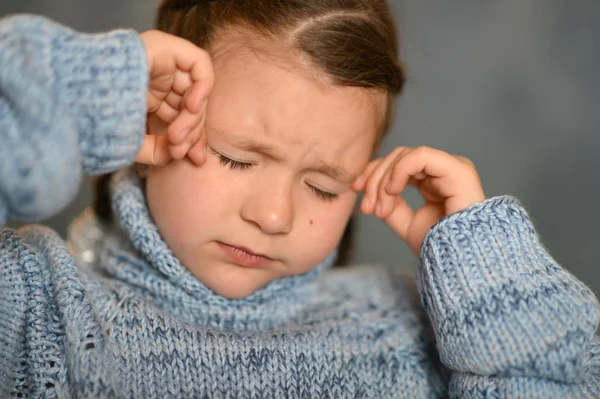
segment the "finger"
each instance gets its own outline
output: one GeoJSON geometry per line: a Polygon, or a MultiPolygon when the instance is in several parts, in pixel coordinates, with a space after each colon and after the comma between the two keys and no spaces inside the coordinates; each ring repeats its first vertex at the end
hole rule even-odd
{"type": "Polygon", "coordinates": [[[169,106],[171,108],[174,110],[180,111],[182,107],[184,97],[174,91],[170,91],[165,98],[164,102],[166,102],[169,106]]]}
{"type": "Polygon", "coordinates": [[[352,186],[352,189],[358,192],[362,191],[364,188],[368,177],[377,166],[382,162],[383,158],[379,158],[369,162],[359,177],[355,181],[352,186]]]}
{"type": "Polygon", "coordinates": [[[169,105],[165,100],[151,113],[155,115],[161,120],[167,124],[171,123],[176,119],[180,112],[179,109],[174,108],[169,105]]]}
{"type": "Polygon", "coordinates": [[[187,135],[182,143],[174,145],[172,144],[169,145],[169,151],[171,152],[171,156],[176,160],[180,160],[186,157],[189,153],[189,152],[196,144],[199,141],[201,133],[200,132],[202,126],[198,125],[187,135]]]}
{"type": "Polygon", "coordinates": [[[205,134],[202,134],[200,139],[188,152],[188,156],[193,163],[198,166],[202,166],[206,160],[206,147],[207,143],[205,134]]]}
{"type": "Polygon", "coordinates": [[[442,151],[427,147],[420,147],[407,154],[395,164],[387,191],[391,194],[400,193],[405,187],[409,178],[413,177],[421,180],[427,177],[443,177],[447,176],[449,172],[455,168],[458,161],[452,156],[442,151]]]}
{"type": "Polygon", "coordinates": [[[176,61],[178,69],[189,73],[191,80],[191,84],[190,88],[186,93],[184,100],[185,107],[192,113],[196,113],[202,111],[203,104],[211,91],[214,84],[214,72],[211,58],[207,52],[197,47],[191,43],[188,43],[194,48],[187,52],[177,52],[176,61]]]}
{"type": "Polygon", "coordinates": [[[375,172],[380,166],[384,162],[385,158],[380,158],[370,164],[368,168],[365,172],[369,172],[363,174],[363,180],[361,185],[364,192],[364,194],[361,205],[361,209],[364,214],[368,214],[372,213],[375,207],[376,203],[368,196],[367,192],[368,185],[371,180],[371,178],[375,172]]]}
{"type": "MultiPolygon", "coordinates": [[[[380,205],[380,209],[376,216],[384,219],[390,215],[394,208],[395,198],[406,189],[406,185],[412,185],[420,188],[420,183],[429,177],[424,173],[420,172],[415,175],[410,177],[405,185],[399,187],[397,192],[390,192],[389,189],[394,169],[393,167],[388,167],[384,176],[379,184],[378,193],[378,200],[380,205]]],[[[405,155],[410,151],[407,151],[402,154],[405,155]]],[[[427,200],[429,197],[425,197],[427,200]]]]}
{"type": "MultiPolygon", "coordinates": [[[[387,190],[392,174],[393,168],[393,164],[387,168],[383,177],[379,182],[378,191],[378,199],[379,209],[376,213],[378,217],[385,219],[390,215],[394,208],[398,194],[390,194],[387,190]]],[[[396,161],[398,158],[396,156],[396,161]]]]}
{"type": "Polygon", "coordinates": [[[166,136],[145,135],[141,148],[137,155],[135,160],[136,162],[148,165],[156,165],[160,166],[165,165],[172,159],[168,147],[168,140],[166,136]]]}
{"type": "Polygon", "coordinates": [[[394,199],[392,210],[389,215],[386,216],[384,220],[388,225],[394,231],[405,241],[407,240],[410,227],[414,217],[414,211],[402,197],[396,196],[394,199]]]}
{"type": "MultiPolygon", "coordinates": [[[[180,144],[181,151],[186,151],[182,154],[178,149],[174,157],[177,159],[182,159],[192,147],[194,147],[196,144],[204,134],[204,126],[206,115],[204,107],[201,112],[197,114],[188,114],[187,110],[182,110],[182,115],[187,117],[187,119],[180,123],[187,123],[192,126],[187,131],[189,132],[185,138],[183,143],[180,144]]],[[[170,132],[179,132],[177,125],[176,128],[170,127],[170,132]]],[[[177,119],[174,123],[175,125],[181,120],[177,119]]],[[[185,127],[180,129],[186,129],[185,127]]],[[[169,133],[170,136],[173,133],[169,133]]]]}
{"type": "Polygon", "coordinates": [[[148,113],[155,113],[161,105],[165,102],[173,109],[178,112],[182,107],[184,96],[191,87],[193,83],[189,74],[175,69],[175,71],[152,79],[149,84],[148,101],[148,113]]]}
{"type": "Polygon", "coordinates": [[[195,149],[190,159],[195,163],[199,162],[200,166],[203,162],[202,155],[202,139],[205,135],[204,132],[204,120],[202,120],[192,131],[188,136],[185,141],[185,145],[175,146],[171,146],[176,151],[171,154],[177,159],[181,159],[186,156],[189,156],[192,149],[195,149]],[[184,153],[180,153],[176,148],[180,147],[182,152],[185,151],[184,153]],[[200,143],[200,146],[197,144],[200,143]]]}
{"type": "Polygon", "coordinates": [[[184,142],[178,145],[169,145],[168,151],[173,159],[178,160],[185,158],[191,147],[191,143],[187,141],[184,142]]]}
{"type": "Polygon", "coordinates": [[[443,201],[444,197],[440,193],[440,178],[428,177],[421,180],[415,179],[411,177],[408,181],[407,185],[411,185],[417,189],[426,202],[435,203],[439,203],[443,201]]]}
{"type": "Polygon", "coordinates": [[[418,256],[420,252],[420,248],[427,233],[435,223],[441,220],[444,216],[443,208],[435,204],[425,204],[410,216],[401,213],[402,208],[398,207],[398,213],[394,212],[386,221],[391,228],[401,237],[404,239],[414,253],[418,256]]]}
{"type": "MultiPolygon", "coordinates": [[[[146,48],[147,58],[151,76],[169,75],[177,70],[189,74],[192,82],[189,86],[193,88],[192,93],[185,102],[185,106],[192,112],[198,112],[201,108],[202,99],[212,88],[214,76],[212,61],[208,53],[191,42],[160,31],[153,30],[139,34],[146,48]],[[196,84],[203,81],[202,85],[196,84]]],[[[183,89],[180,94],[188,90],[183,89]]]]}
{"type": "MultiPolygon", "coordinates": [[[[385,173],[380,182],[378,188],[378,195],[379,211],[376,210],[377,216],[384,219],[390,215],[394,208],[396,201],[396,199],[400,193],[404,191],[405,187],[403,187],[398,193],[389,193],[387,189],[392,178],[392,173],[394,168],[393,164],[386,168],[385,173]]],[[[414,149],[411,148],[404,148],[396,157],[394,162],[398,162],[401,158],[414,149]]]]}
{"type": "Polygon", "coordinates": [[[406,152],[410,151],[412,149],[405,147],[398,147],[385,157],[382,162],[378,165],[368,178],[365,189],[365,208],[368,213],[377,212],[378,200],[378,190],[381,180],[385,174],[387,168],[395,162],[397,157],[401,157],[406,152]]]}
{"type": "Polygon", "coordinates": [[[181,145],[185,142],[187,137],[203,120],[203,113],[191,113],[188,109],[183,109],[174,121],[169,125],[168,130],[169,142],[173,145],[181,145]]]}
{"type": "Polygon", "coordinates": [[[177,69],[175,73],[174,79],[170,90],[174,92],[182,97],[186,94],[193,84],[194,83],[191,76],[189,72],[187,72],[177,69]]]}
{"type": "Polygon", "coordinates": [[[453,155],[453,156],[464,164],[471,167],[475,168],[475,166],[474,162],[470,159],[463,156],[457,155],[453,155]]]}
{"type": "Polygon", "coordinates": [[[380,177],[385,171],[385,170],[393,160],[392,154],[387,154],[389,155],[383,158],[367,177],[365,185],[363,202],[361,208],[365,214],[369,214],[376,213],[377,210],[378,200],[376,191],[380,181],[380,177]]]}

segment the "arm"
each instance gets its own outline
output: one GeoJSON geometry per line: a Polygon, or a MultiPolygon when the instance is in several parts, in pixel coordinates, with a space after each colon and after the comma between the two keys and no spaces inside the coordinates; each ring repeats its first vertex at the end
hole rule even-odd
{"type": "Polygon", "coordinates": [[[452,370],[451,394],[454,398],[482,397],[485,393],[495,397],[598,397],[600,393],[600,342],[594,336],[600,317],[598,301],[588,288],[556,263],[541,244],[527,213],[515,199],[501,196],[473,206],[441,221],[426,236],[421,251],[419,279],[423,303],[431,319],[442,362],[452,370]]]}
{"type": "Polygon", "coordinates": [[[398,147],[385,157],[371,161],[352,188],[366,193],[360,208],[367,214],[373,213],[385,221],[420,257],[418,276],[422,301],[432,323],[441,360],[451,370],[450,395],[461,398],[566,397],[600,397],[600,342],[594,336],[600,316],[598,302],[590,290],[556,263],[542,246],[527,214],[517,201],[507,196],[486,201],[478,174],[471,160],[427,147],[412,148],[398,147]],[[414,211],[400,195],[409,184],[416,187],[426,201],[414,211]]]}
{"type": "MultiPolygon", "coordinates": [[[[47,217],[67,205],[76,194],[83,173],[100,173],[120,168],[132,163],[144,137],[148,72],[144,48],[136,32],[120,31],[97,35],[82,35],[40,17],[17,16],[0,20],[0,390],[2,397],[20,394],[44,395],[52,389],[65,391],[65,363],[62,354],[60,314],[56,308],[54,284],[80,290],[76,270],[61,239],[50,231],[43,234],[32,230],[14,231],[2,228],[9,218],[32,219],[47,217]]],[[[72,297],[85,298],[81,291],[72,297]]]]}
{"type": "Polygon", "coordinates": [[[16,16],[0,20],[0,229],[9,218],[31,220],[47,217],[65,207],[75,196],[83,173],[96,174],[115,170],[132,163],[141,145],[145,130],[148,71],[143,43],[135,32],[122,30],[104,34],[89,35],[78,33],[40,17],[28,16],[16,16]]]}
{"type": "MultiPolygon", "coordinates": [[[[188,156],[199,164],[203,161],[202,125],[205,101],[212,83],[212,67],[207,54],[188,41],[152,30],[139,36],[132,30],[93,35],[80,34],[40,17],[18,16],[0,20],[0,396],[22,396],[68,395],[66,352],[78,350],[100,336],[100,326],[95,321],[75,264],[61,238],[49,229],[37,227],[25,228],[18,232],[2,228],[9,217],[31,219],[49,216],[67,204],[76,192],[83,173],[103,173],[127,166],[135,160],[148,163],[166,162],[173,158],[188,156]],[[167,125],[167,140],[157,140],[156,136],[145,134],[147,113],[152,114],[167,125]],[[181,98],[173,109],[168,101],[172,97],[181,98]],[[79,331],[65,326],[76,324],[79,331]]],[[[87,356],[76,357],[88,367],[87,356]]]]}

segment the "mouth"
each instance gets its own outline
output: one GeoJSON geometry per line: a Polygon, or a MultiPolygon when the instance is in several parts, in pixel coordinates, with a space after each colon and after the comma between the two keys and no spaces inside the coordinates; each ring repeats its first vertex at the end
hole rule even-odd
{"type": "Polygon", "coordinates": [[[266,255],[255,253],[248,249],[247,248],[230,245],[222,242],[216,242],[225,255],[231,260],[235,263],[242,266],[251,267],[258,267],[267,265],[275,261],[275,260],[266,256],[266,255]]]}

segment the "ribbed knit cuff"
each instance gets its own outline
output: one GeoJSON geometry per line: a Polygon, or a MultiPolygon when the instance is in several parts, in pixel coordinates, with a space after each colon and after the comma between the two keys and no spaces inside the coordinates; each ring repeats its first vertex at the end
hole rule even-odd
{"type": "Polygon", "coordinates": [[[62,99],[75,114],[80,140],[84,171],[89,174],[98,174],[116,170],[130,165],[141,147],[146,125],[146,103],[149,74],[144,45],[136,32],[128,30],[119,30],[103,34],[83,34],[65,29],[65,35],[54,41],[52,50],[53,64],[56,80],[55,84],[60,86],[56,92],[65,93],[62,99]]]}
{"type": "Polygon", "coordinates": [[[442,361],[452,369],[479,374],[505,373],[509,375],[543,376],[561,381],[572,381],[578,377],[581,355],[586,349],[598,325],[599,315],[598,303],[592,292],[569,273],[559,267],[542,246],[527,213],[515,198],[497,197],[473,206],[445,219],[431,229],[422,245],[419,270],[419,282],[423,302],[433,324],[442,361]]]}

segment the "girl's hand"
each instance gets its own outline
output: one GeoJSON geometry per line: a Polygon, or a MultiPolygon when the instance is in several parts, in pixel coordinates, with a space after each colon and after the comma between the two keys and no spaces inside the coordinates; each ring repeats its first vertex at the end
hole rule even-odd
{"type": "Polygon", "coordinates": [[[365,192],[361,207],[363,214],[374,214],[383,220],[409,245],[413,252],[419,255],[420,247],[428,230],[442,218],[485,200],[485,197],[479,177],[473,163],[464,157],[454,156],[439,150],[426,147],[413,148],[399,147],[385,157],[371,161],[353,185],[353,190],[365,192]],[[427,202],[415,212],[400,195],[408,185],[415,186],[427,202]]]}
{"type": "Polygon", "coordinates": [[[212,62],[208,53],[187,40],[156,30],[143,32],[140,36],[146,48],[150,76],[147,99],[148,120],[147,133],[141,148],[136,158],[136,162],[154,165],[164,165],[173,159],[182,159],[187,155],[194,163],[200,165],[204,163],[206,142],[204,131],[204,123],[207,100],[213,85],[214,75],[212,62]]]}

